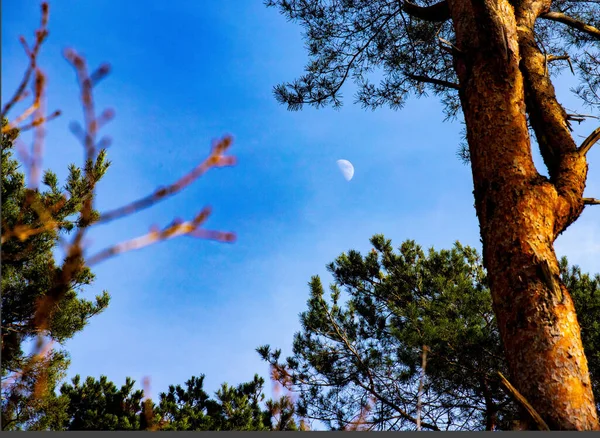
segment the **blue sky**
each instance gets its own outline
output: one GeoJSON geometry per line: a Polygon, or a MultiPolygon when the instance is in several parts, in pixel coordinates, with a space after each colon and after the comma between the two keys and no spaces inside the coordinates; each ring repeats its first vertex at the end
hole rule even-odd
{"type": "MultiPolygon", "coordinates": [[[[151,377],[152,395],[204,372],[207,390],[214,391],[224,381],[234,384],[249,380],[256,372],[267,378],[268,369],[255,352],[257,346],[268,343],[289,353],[294,332],[299,328],[298,315],[305,307],[310,276],[320,274],[326,283],[331,281],[324,266],[346,249],[369,250],[368,237],[382,232],[397,245],[410,237],[425,247],[448,248],[455,240],[480,248],[478,227],[473,206],[471,171],[455,156],[461,139],[459,122],[446,123],[437,99],[410,99],[404,109],[370,111],[353,104],[352,87],[347,87],[345,103],[341,110],[307,108],[291,113],[273,99],[272,86],[298,76],[307,62],[299,26],[286,21],[275,9],[265,9],[261,0],[195,1],[190,0],[133,2],[56,0],[51,3],[49,39],[42,49],[41,66],[49,78],[48,109],[60,108],[64,115],[49,125],[44,166],[64,177],[68,162],[82,163],[83,150],[68,130],[69,121],[82,119],[74,73],[62,56],[62,49],[72,47],[85,56],[92,67],[109,61],[113,73],[96,88],[97,109],[114,108],[117,118],[102,131],[113,139],[108,158],[114,162],[98,189],[97,207],[102,211],[121,206],[179,178],[207,156],[212,140],[230,132],[236,138],[231,152],[239,159],[235,167],[212,170],[179,195],[126,219],[99,227],[90,234],[92,252],[114,243],[143,234],[151,224],[166,225],[175,217],[189,219],[207,204],[214,209],[206,228],[237,232],[238,242],[229,244],[182,237],[108,260],[95,268],[96,283],[84,293],[89,298],[106,288],[113,296],[109,308],[66,344],[72,359],[69,375],[106,375],[120,386],[128,375],[140,382],[145,375],[151,377]],[[346,183],[335,164],[340,157],[355,163],[355,178],[346,183]]],[[[31,36],[39,21],[38,1],[6,0],[2,2],[2,101],[20,81],[27,62],[17,36],[31,36]]],[[[591,272],[600,272],[600,208],[589,207],[556,243],[557,252],[591,272]]],[[[600,196],[600,148],[589,153],[590,171],[586,196],[600,196]]],[[[559,96],[568,109],[580,109],[569,93],[570,77],[559,80],[559,96]]],[[[575,135],[585,135],[595,127],[590,122],[577,129],[575,135]]]]}

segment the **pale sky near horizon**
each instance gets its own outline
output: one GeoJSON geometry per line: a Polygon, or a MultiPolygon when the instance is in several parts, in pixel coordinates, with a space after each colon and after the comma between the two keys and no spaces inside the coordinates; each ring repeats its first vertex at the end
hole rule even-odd
{"type": "MultiPolygon", "coordinates": [[[[92,67],[109,61],[113,71],[96,89],[97,108],[113,107],[117,117],[102,131],[114,140],[107,154],[113,163],[97,192],[100,211],[120,206],[178,178],[207,156],[212,140],[230,132],[236,138],[230,153],[238,158],[237,166],[212,170],[177,196],[124,220],[98,227],[91,235],[93,250],[145,233],[153,223],[164,227],[176,217],[190,218],[207,204],[214,210],[206,228],[237,232],[237,241],[232,244],[182,237],[110,259],[94,268],[97,280],[83,295],[89,298],[105,289],[113,296],[109,308],[65,345],[71,356],[69,375],[106,376],[120,387],[128,375],[140,382],[149,375],[153,397],[172,384],[182,384],[193,375],[206,374],[206,389],[213,393],[223,381],[234,385],[250,380],[256,372],[267,379],[266,392],[270,395],[267,364],[261,361],[254,348],[267,343],[289,354],[294,332],[299,329],[298,314],[305,309],[311,275],[320,274],[325,285],[332,281],[324,266],[349,248],[367,252],[371,235],[382,232],[396,247],[409,238],[425,247],[448,248],[457,240],[480,249],[478,226],[473,206],[471,172],[456,156],[461,138],[461,121],[446,122],[437,98],[409,99],[403,110],[365,110],[355,103],[349,86],[341,110],[305,108],[291,113],[273,99],[272,86],[299,77],[307,60],[299,27],[259,0],[198,2],[189,0],[136,2],[55,0],[50,2],[50,37],[42,49],[41,66],[49,78],[48,109],[61,108],[63,115],[48,125],[45,166],[64,176],[69,162],[81,163],[82,149],[68,130],[70,120],[82,120],[74,72],[60,53],[69,46],[84,54],[92,67]],[[356,166],[353,180],[346,182],[335,163],[339,159],[348,159],[356,166]]],[[[23,33],[29,41],[39,21],[39,1],[6,0],[2,2],[2,102],[12,92],[22,76],[27,62],[17,37],[23,33]]],[[[557,253],[591,273],[600,272],[600,207],[587,207],[581,217],[556,242],[557,253]]],[[[590,172],[585,196],[600,197],[600,146],[589,153],[590,172]]],[[[565,75],[558,83],[559,97],[568,109],[584,111],[568,91],[572,79],[565,75]]],[[[584,136],[596,127],[590,122],[576,127],[575,135],[584,136]]]]}

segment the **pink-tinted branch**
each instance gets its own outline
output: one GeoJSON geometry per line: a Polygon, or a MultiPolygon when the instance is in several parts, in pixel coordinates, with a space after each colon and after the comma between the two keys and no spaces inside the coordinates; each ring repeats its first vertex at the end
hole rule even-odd
{"type": "Polygon", "coordinates": [[[23,36],[20,40],[30,60],[29,65],[22,80],[13,96],[4,106],[1,113],[1,117],[4,118],[16,103],[22,99],[26,87],[30,80],[32,73],[37,69],[37,57],[41,46],[48,34],[47,26],[49,14],[48,2],[42,2],[41,7],[42,15],[40,28],[35,31],[35,42],[32,50],[30,50],[23,36]]]}
{"type": "Polygon", "coordinates": [[[96,223],[105,223],[147,208],[177,193],[197,179],[212,167],[221,167],[235,165],[235,158],[231,156],[224,156],[224,154],[230,147],[233,140],[231,136],[226,136],[214,144],[211,153],[209,157],[177,181],[166,187],[160,188],[151,194],[131,203],[126,205],[102,214],[96,223]]]}
{"type": "Polygon", "coordinates": [[[117,244],[102,250],[87,260],[89,266],[93,265],[119,254],[130,251],[139,249],[160,241],[164,241],[179,236],[186,235],[217,240],[227,242],[231,242],[235,240],[235,236],[233,233],[205,230],[201,230],[200,227],[206,220],[212,211],[209,207],[205,207],[193,220],[185,222],[177,220],[162,230],[152,227],[148,233],[136,238],[131,239],[117,244]]]}

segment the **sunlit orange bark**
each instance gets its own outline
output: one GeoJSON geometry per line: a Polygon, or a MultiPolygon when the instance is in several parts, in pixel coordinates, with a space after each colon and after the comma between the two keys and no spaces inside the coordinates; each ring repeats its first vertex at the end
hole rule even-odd
{"type": "MultiPolygon", "coordinates": [[[[583,209],[583,194],[587,173],[586,157],[579,152],[567,128],[564,111],[557,101],[532,32],[534,20],[549,7],[544,1],[470,0],[448,0],[457,39],[456,69],[460,82],[460,96],[466,123],[474,185],[475,204],[482,236],[484,260],[488,273],[494,305],[513,384],[552,429],[590,430],[599,428],[589,375],[573,301],[559,278],[558,262],[553,246],[556,237],[578,217],[583,209]],[[528,113],[551,178],[540,175],[534,166],[526,115],[528,113]]],[[[530,422],[526,427],[535,428],[530,422]]]]}

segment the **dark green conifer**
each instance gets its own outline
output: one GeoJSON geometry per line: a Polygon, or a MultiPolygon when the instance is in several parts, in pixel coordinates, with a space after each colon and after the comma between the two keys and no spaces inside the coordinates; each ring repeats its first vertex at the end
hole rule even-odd
{"type": "MultiPolygon", "coordinates": [[[[377,235],[370,240],[374,248],[365,256],[352,249],[327,266],[334,279],[327,298],[319,276],[311,277],[308,309],[300,315],[302,330],[295,335],[292,356],[280,362],[280,351],[264,346],[257,349],[262,357],[278,368],[281,383],[289,382],[300,394],[298,409],[300,415],[322,421],[332,429],[351,429],[358,420],[373,430],[408,430],[416,428],[418,392],[423,348],[428,347],[420,426],[426,430],[457,430],[510,429],[518,416],[517,408],[498,383],[497,371],[508,374],[485,272],[476,250],[457,242],[452,249],[426,252],[413,241],[405,241],[396,252],[385,236],[377,235]]],[[[600,293],[600,275],[592,278],[577,267],[570,267],[564,257],[561,263],[563,280],[571,292],[576,304],[596,397],[599,391],[600,293]]]]}
{"type": "MultiPolygon", "coordinates": [[[[36,427],[40,415],[51,405],[55,387],[68,365],[68,354],[63,351],[54,352],[43,363],[32,364],[33,353],[24,351],[24,346],[40,334],[40,328],[35,319],[38,304],[54,286],[61,273],[61,265],[55,259],[61,238],[82,226],[78,221],[84,199],[93,195],[91,188],[81,169],[71,164],[66,183],[60,188],[56,174],[47,170],[43,176],[44,189],[29,189],[25,183],[25,175],[19,163],[14,157],[14,146],[19,134],[16,128],[2,134],[2,186],[1,190],[2,238],[1,256],[2,262],[1,284],[2,288],[2,332],[1,361],[3,382],[9,382],[15,374],[19,375],[26,371],[18,385],[3,385],[2,412],[2,430],[36,427]],[[46,230],[27,236],[19,233],[36,230],[46,226],[46,230]],[[40,383],[38,394],[47,394],[41,399],[34,394],[36,381],[40,383]],[[47,226],[53,220],[57,225],[53,227],[47,226]]],[[[53,308],[46,328],[41,334],[60,345],[83,329],[91,317],[100,313],[107,307],[110,298],[106,291],[90,300],[80,297],[85,287],[92,283],[94,275],[85,265],[74,272],[66,294],[53,308]]],[[[106,151],[101,151],[94,163],[87,163],[97,180],[101,179],[110,164],[106,159],[106,151]]],[[[3,127],[8,123],[5,119],[1,122],[3,127]]]]}

